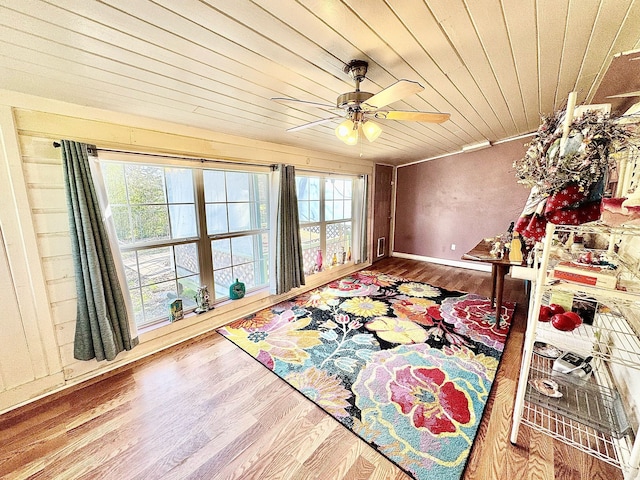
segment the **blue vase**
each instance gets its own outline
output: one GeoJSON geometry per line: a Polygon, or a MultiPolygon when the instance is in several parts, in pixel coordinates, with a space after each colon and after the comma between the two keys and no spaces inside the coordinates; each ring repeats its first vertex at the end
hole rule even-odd
{"type": "Polygon", "coordinates": [[[239,299],[244,297],[246,291],[245,288],[245,284],[236,279],[235,283],[231,284],[229,290],[229,296],[231,300],[239,299]]]}

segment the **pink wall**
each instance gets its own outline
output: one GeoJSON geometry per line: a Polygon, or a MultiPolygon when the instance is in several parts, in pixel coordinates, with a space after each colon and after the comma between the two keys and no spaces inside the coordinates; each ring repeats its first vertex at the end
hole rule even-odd
{"type": "Polygon", "coordinates": [[[483,238],[493,236],[506,231],[511,221],[516,221],[530,192],[527,188],[516,182],[512,165],[514,159],[523,157],[528,137],[493,146],[479,151],[459,154],[398,168],[397,173],[397,190],[394,244],[394,251],[435,258],[457,260],[483,238]],[[456,251],[451,250],[451,244],[456,244],[456,251]]]}

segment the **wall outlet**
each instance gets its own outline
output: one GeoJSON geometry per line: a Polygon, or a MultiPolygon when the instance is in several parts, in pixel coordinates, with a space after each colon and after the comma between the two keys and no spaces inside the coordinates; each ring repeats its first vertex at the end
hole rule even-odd
{"type": "Polygon", "coordinates": [[[453,244],[452,242],[451,246],[451,250],[454,251],[456,250],[456,244],[453,244]]]}

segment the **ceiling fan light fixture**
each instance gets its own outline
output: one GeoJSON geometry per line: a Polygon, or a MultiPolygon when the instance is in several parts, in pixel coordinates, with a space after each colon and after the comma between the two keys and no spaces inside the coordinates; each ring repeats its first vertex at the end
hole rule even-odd
{"type": "Polygon", "coordinates": [[[352,120],[347,119],[342,122],[336,127],[335,132],[337,137],[342,140],[348,136],[350,132],[354,130],[354,124],[352,120]]]}
{"type": "Polygon", "coordinates": [[[381,126],[372,121],[368,120],[362,124],[362,129],[365,136],[369,142],[373,142],[379,137],[382,132],[381,126]]]}
{"type": "Polygon", "coordinates": [[[352,146],[357,144],[358,143],[359,135],[359,131],[360,130],[356,129],[350,132],[346,137],[342,139],[345,144],[352,146]]]}
{"type": "Polygon", "coordinates": [[[336,127],[335,132],[337,137],[341,140],[348,145],[353,145],[357,144],[358,138],[358,130],[354,122],[350,119],[346,119],[336,127]]]}

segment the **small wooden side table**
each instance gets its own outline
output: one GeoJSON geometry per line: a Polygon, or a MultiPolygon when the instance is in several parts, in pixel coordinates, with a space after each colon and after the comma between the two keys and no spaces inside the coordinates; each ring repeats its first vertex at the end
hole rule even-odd
{"type": "Polygon", "coordinates": [[[492,288],[491,299],[492,303],[495,307],[496,317],[496,321],[499,327],[501,326],[501,312],[503,296],[504,282],[504,278],[509,272],[512,265],[508,258],[498,258],[490,254],[492,243],[483,240],[471,250],[462,256],[462,260],[466,260],[491,264],[492,268],[492,288]]]}

